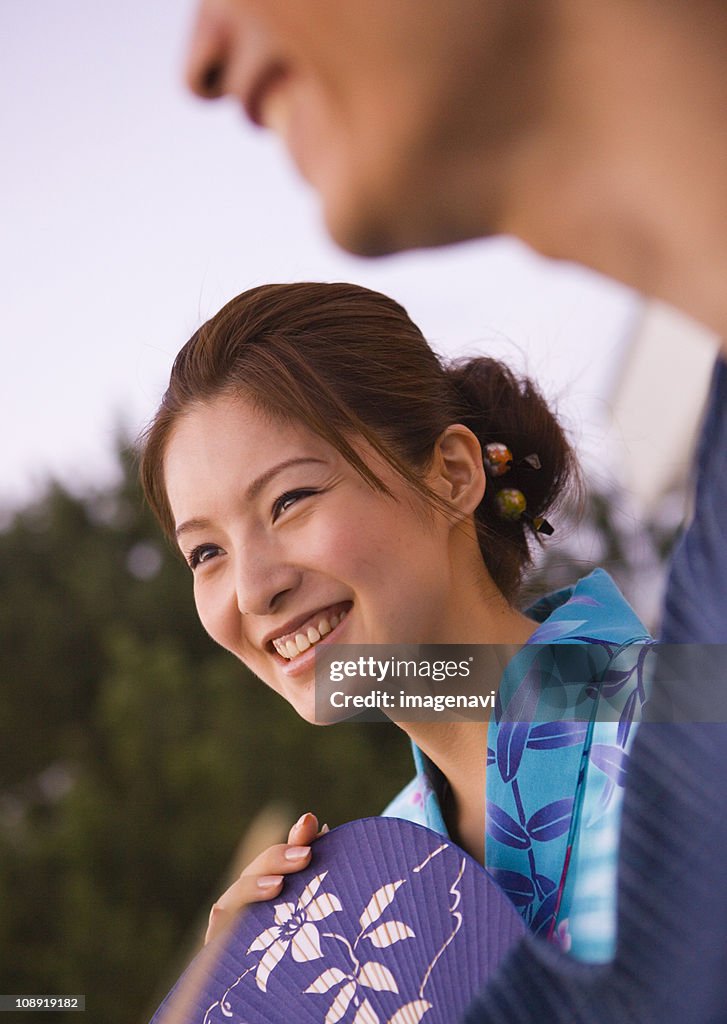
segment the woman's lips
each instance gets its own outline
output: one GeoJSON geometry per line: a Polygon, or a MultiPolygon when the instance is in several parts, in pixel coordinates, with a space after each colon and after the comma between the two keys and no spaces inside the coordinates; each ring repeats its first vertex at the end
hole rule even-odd
{"type": "Polygon", "coordinates": [[[335,629],[348,612],[351,606],[351,602],[340,602],[313,613],[301,621],[292,630],[280,634],[272,638],[267,646],[272,647],[284,660],[292,660],[318,643],[335,629]]]}
{"type": "Polygon", "coordinates": [[[321,636],[319,640],[312,643],[304,650],[299,652],[291,658],[283,656],[276,651],[273,656],[284,673],[290,676],[295,676],[308,671],[314,663],[317,649],[338,642],[342,632],[345,628],[351,606],[350,602],[348,608],[339,615],[337,623],[327,634],[321,636]]]}

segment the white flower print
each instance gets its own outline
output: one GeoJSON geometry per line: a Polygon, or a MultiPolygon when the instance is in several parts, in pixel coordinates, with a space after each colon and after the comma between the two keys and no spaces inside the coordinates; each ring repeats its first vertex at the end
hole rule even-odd
{"type": "Polygon", "coordinates": [[[326,1015],[325,1024],[335,1024],[343,1018],[351,1003],[357,1009],[353,1024],[379,1024],[379,1018],[363,992],[362,988],[398,993],[398,987],[392,973],[381,963],[370,961],[356,969],[355,973],[347,973],[337,968],[331,968],[325,971],[305,990],[305,994],[312,993],[323,994],[338,985],[342,986],[337,993],[326,1015]]]}
{"type": "MultiPolygon", "coordinates": [[[[403,922],[396,920],[387,921],[373,928],[393,901],[397,892],[406,880],[400,879],[378,888],[372,895],[359,919],[361,930],[352,945],[343,935],[326,931],[324,936],[336,939],[346,947],[353,967],[353,971],[347,972],[337,968],[328,968],[305,990],[305,994],[323,994],[338,988],[326,1015],[324,1024],[338,1024],[346,1015],[349,1007],[353,1007],[355,1014],[351,1024],[381,1024],[379,1017],[366,995],[365,989],[400,993],[394,976],[385,965],[377,961],[369,961],[362,965],[355,953],[356,948],[362,939],[368,939],[377,948],[384,948],[406,939],[415,937],[415,932],[403,922]]],[[[412,1017],[413,1024],[420,1019],[412,1017]]],[[[402,1024],[406,1018],[401,1017],[402,1024]]]]}
{"type": "Polygon", "coordinates": [[[342,909],[339,899],[331,893],[323,893],[314,899],[327,871],[313,878],[303,891],[297,903],[282,903],[275,906],[274,925],[260,933],[253,941],[246,952],[266,950],[255,971],[255,979],[259,988],[265,993],[269,976],[290,946],[293,959],[298,962],[312,961],[322,957],[319,933],[315,923],[342,909]]]}
{"type": "MultiPolygon", "coordinates": [[[[418,1024],[434,1010],[436,987],[426,992],[434,971],[439,969],[463,923],[460,886],[467,862],[443,842],[420,862],[406,869],[372,891],[355,889],[355,906],[347,906],[346,890],[335,896],[340,884],[335,871],[321,870],[305,887],[298,898],[275,904],[257,918],[264,929],[249,942],[245,956],[251,959],[233,983],[207,1010],[203,1024],[219,1020],[281,1020],[277,1009],[268,1016],[261,1009],[267,1001],[289,989],[292,996],[297,990],[310,1005],[313,1016],[323,1024],[418,1024]],[[435,928],[436,948],[432,948],[430,929],[417,927],[417,903],[411,898],[410,887],[435,860],[444,868],[437,877],[437,890],[450,893],[450,924],[435,928]],[[270,993],[270,976],[291,949],[291,958],[281,970],[283,977],[270,993]],[[450,850],[450,865],[445,868],[438,857],[450,850]],[[407,955],[389,953],[390,948],[407,947],[407,955]],[[342,911],[337,924],[329,917],[342,911]],[[321,891],[325,879],[329,891],[321,891]]],[[[434,895],[427,889],[427,900],[434,895]]]]}

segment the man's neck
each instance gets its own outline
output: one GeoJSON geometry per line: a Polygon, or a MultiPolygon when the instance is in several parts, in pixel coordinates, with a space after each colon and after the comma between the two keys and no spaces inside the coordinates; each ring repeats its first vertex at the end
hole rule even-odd
{"type": "Polygon", "coordinates": [[[566,24],[555,60],[548,102],[550,112],[540,129],[524,139],[511,161],[512,178],[500,228],[520,237],[547,256],[580,262],[642,291],[677,306],[727,338],[727,133],[722,128],[727,122],[727,30],[721,20],[717,28],[725,33],[722,47],[689,15],[655,18],[654,4],[561,0],[566,24]]]}

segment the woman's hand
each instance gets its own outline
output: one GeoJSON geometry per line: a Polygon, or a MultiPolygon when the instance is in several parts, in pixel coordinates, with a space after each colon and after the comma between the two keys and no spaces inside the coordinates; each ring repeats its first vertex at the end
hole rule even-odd
{"type": "Polygon", "coordinates": [[[248,904],[268,900],[277,896],[280,892],[285,876],[308,866],[311,856],[311,844],[314,839],[328,831],[327,824],[319,831],[317,817],[307,811],[290,829],[287,843],[271,846],[252,861],[243,871],[239,877],[223,894],[212,907],[205,939],[205,945],[223,930],[235,914],[248,904]]]}

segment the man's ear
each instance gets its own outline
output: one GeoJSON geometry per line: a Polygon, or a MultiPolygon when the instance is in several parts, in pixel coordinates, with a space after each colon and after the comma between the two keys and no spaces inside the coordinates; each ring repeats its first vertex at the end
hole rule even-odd
{"type": "Polygon", "coordinates": [[[443,431],[435,445],[426,481],[433,491],[465,515],[473,514],[485,494],[486,477],[480,443],[472,431],[462,424],[452,424],[443,431]]]}

